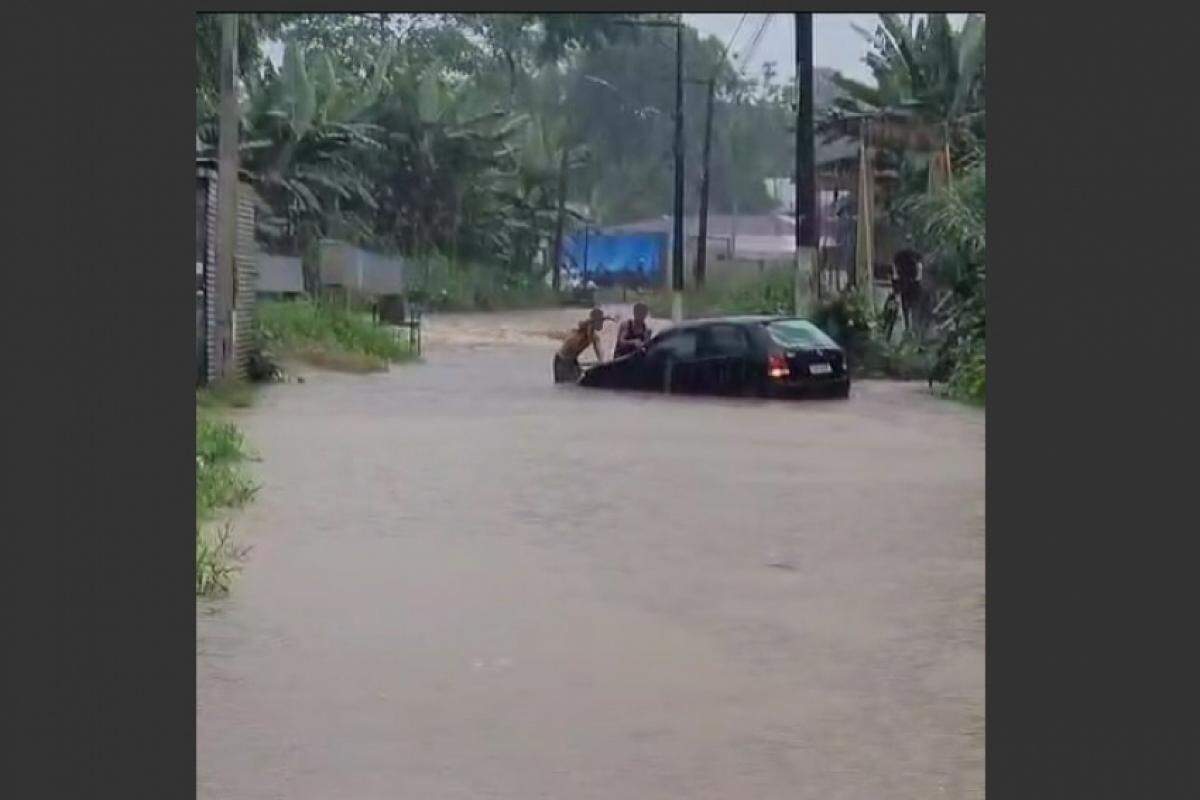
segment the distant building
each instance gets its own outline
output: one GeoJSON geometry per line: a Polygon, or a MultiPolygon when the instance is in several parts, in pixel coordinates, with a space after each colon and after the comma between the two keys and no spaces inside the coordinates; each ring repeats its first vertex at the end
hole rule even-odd
{"type": "MultiPolygon", "coordinates": [[[[787,213],[747,215],[708,214],[706,235],[707,243],[706,249],[711,260],[731,260],[771,261],[793,258],[795,251],[795,217],[787,213]]],[[[652,232],[665,234],[669,240],[673,233],[673,219],[668,215],[603,228],[604,233],[617,233],[652,232]]],[[[693,258],[699,235],[699,216],[691,216],[684,219],[686,242],[685,249],[689,263],[693,258]]],[[[825,217],[833,214],[833,196],[830,192],[823,200],[825,217]]],[[[832,246],[834,242],[832,238],[822,234],[822,246],[832,246]]]]}

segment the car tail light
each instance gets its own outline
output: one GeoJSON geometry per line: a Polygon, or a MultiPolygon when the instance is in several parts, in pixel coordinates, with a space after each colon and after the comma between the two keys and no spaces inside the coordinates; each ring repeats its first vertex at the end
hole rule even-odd
{"type": "Polygon", "coordinates": [[[780,355],[770,355],[768,358],[767,371],[769,377],[777,379],[786,378],[791,374],[785,357],[780,355]]]}

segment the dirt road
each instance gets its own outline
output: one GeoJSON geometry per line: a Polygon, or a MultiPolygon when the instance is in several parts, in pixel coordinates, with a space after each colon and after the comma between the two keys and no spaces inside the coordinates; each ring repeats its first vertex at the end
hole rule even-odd
{"type": "Polygon", "coordinates": [[[240,541],[254,547],[230,598],[200,606],[198,624],[198,797],[225,800],[533,800],[678,800],[883,800],[983,797],[984,414],[930,397],[915,384],[860,383],[849,401],[788,404],[627,395],[551,385],[549,331],[581,316],[569,311],[432,319],[427,363],[369,377],[313,373],[305,384],[273,387],[240,421],[261,456],[259,498],[237,523],[240,541]]]}

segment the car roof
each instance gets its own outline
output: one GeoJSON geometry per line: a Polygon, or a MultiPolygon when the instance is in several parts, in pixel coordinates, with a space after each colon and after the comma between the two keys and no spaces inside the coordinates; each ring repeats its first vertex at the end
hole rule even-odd
{"type": "Polygon", "coordinates": [[[804,322],[810,321],[801,317],[778,315],[731,315],[733,316],[715,317],[691,320],[687,320],[671,326],[668,330],[682,330],[699,328],[717,324],[752,325],[764,325],[775,322],[795,321],[804,322]]]}

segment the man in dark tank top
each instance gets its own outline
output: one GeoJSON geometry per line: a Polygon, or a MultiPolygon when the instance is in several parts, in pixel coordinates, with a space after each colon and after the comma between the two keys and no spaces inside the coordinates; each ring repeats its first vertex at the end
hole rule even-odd
{"type": "Polygon", "coordinates": [[[648,314],[648,306],[644,303],[638,302],[633,307],[633,318],[622,322],[619,327],[613,358],[619,358],[632,353],[645,346],[651,338],[652,334],[645,321],[648,314]]]}

